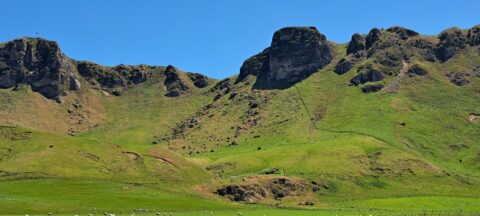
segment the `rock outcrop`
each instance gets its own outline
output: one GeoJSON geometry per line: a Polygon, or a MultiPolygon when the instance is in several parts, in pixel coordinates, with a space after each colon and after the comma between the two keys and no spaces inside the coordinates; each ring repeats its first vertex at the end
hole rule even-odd
{"type": "Polygon", "coordinates": [[[357,85],[363,84],[369,82],[374,82],[383,80],[385,77],[385,76],[382,72],[371,67],[367,66],[368,67],[359,68],[358,72],[350,81],[352,84],[357,85]]]}
{"type": "Polygon", "coordinates": [[[422,67],[418,65],[414,64],[416,65],[411,66],[407,71],[408,72],[406,72],[408,76],[412,77],[413,76],[424,76],[428,74],[428,71],[422,67]]]}
{"type": "Polygon", "coordinates": [[[464,30],[455,27],[442,31],[438,37],[439,41],[436,46],[436,56],[439,60],[443,62],[448,60],[453,57],[462,50],[466,49],[470,46],[476,46],[480,45],[480,25],[476,25],[470,29],[464,30]]]}
{"type": "Polygon", "coordinates": [[[475,46],[480,45],[480,25],[477,25],[468,30],[467,37],[471,46],[475,46]]]}
{"type": "Polygon", "coordinates": [[[187,84],[186,80],[181,77],[182,75],[180,71],[172,65],[168,65],[165,70],[165,75],[166,77],[164,83],[166,91],[165,96],[170,97],[177,97],[183,94],[191,89],[191,87],[187,84]]]}
{"type": "Polygon", "coordinates": [[[468,43],[467,39],[467,35],[464,32],[464,31],[458,28],[450,28],[440,33],[439,37],[438,37],[440,41],[437,45],[436,50],[436,55],[439,60],[444,61],[448,60],[449,59],[455,55],[458,51],[464,49],[468,43]]]}
{"type": "Polygon", "coordinates": [[[380,84],[373,84],[371,85],[367,85],[362,87],[361,89],[363,93],[371,93],[379,91],[383,88],[384,88],[384,85],[380,84]]]}
{"type": "Polygon", "coordinates": [[[143,83],[152,78],[159,78],[165,76],[165,83],[167,91],[166,96],[178,96],[190,89],[195,88],[203,88],[209,85],[209,78],[199,73],[184,73],[170,65],[166,71],[164,67],[158,66],[139,65],[133,66],[125,65],[121,64],[113,67],[104,66],[86,61],[76,61],[67,57],[66,55],[62,53],[57,43],[39,38],[21,38],[0,45],[0,89],[14,88],[21,84],[29,85],[34,92],[37,92],[49,99],[53,99],[59,102],[64,101],[62,97],[68,95],[68,92],[78,90],[82,87],[82,83],[86,84],[86,88],[101,89],[105,95],[111,95],[120,96],[124,90],[132,86],[143,83]]]}
{"type": "Polygon", "coordinates": [[[385,31],[389,32],[394,33],[400,37],[400,39],[405,40],[406,40],[411,37],[413,37],[418,35],[420,34],[412,30],[398,26],[394,26],[394,27],[389,28],[385,31]]]}
{"type": "Polygon", "coordinates": [[[39,38],[20,38],[0,46],[0,88],[11,88],[23,83],[30,85],[32,90],[41,94],[50,99],[54,99],[61,103],[61,97],[67,94],[69,90],[78,90],[81,86],[78,73],[71,60],[62,53],[57,43],[39,38]]]}
{"type": "Polygon", "coordinates": [[[272,179],[249,183],[245,183],[240,185],[228,185],[217,189],[215,193],[221,196],[229,198],[232,201],[238,202],[255,203],[261,203],[263,200],[270,199],[280,200],[285,197],[292,196],[304,195],[312,192],[311,186],[302,181],[297,181],[282,177],[278,177],[272,179]]]}
{"type": "Polygon", "coordinates": [[[266,48],[261,52],[251,57],[244,61],[244,62],[240,69],[240,73],[235,82],[236,83],[243,81],[248,75],[257,76],[262,73],[268,73],[269,69],[270,53],[270,48],[266,48]]]}
{"type": "Polygon", "coordinates": [[[343,75],[344,74],[348,71],[353,67],[353,63],[350,59],[346,58],[342,58],[336,65],[334,71],[336,73],[339,75],[343,75]]]}
{"type": "Polygon", "coordinates": [[[208,86],[209,84],[209,78],[207,76],[197,73],[187,73],[188,76],[192,81],[195,86],[195,87],[199,88],[203,88],[208,86]]]}
{"type": "Polygon", "coordinates": [[[348,45],[347,50],[347,54],[355,54],[358,56],[362,54],[365,49],[365,39],[361,34],[355,33],[354,35],[353,33],[351,40],[348,45]]]}
{"type": "Polygon", "coordinates": [[[81,76],[85,78],[90,84],[94,86],[98,86],[104,91],[117,96],[121,95],[124,89],[130,85],[139,84],[147,81],[147,77],[151,76],[154,72],[155,67],[147,66],[144,65],[136,66],[119,65],[114,67],[108,67],[85,61],[77,62],[77,69],[81,76]]]}
{"type": "Polygon", "coordinates": [[[253,87],[259,89],[285,89],[306,78],[318,70],[322,68],[331,62],[333,57],[332,46],[326,39],[326,37],[313,27],[288,27],[276,31],[272,40],[271,46],[260,53],[246,60],[242,66],[240,74],[236,82],[239,82],[249,75],[257,76],[257,80],[253,87]]]}

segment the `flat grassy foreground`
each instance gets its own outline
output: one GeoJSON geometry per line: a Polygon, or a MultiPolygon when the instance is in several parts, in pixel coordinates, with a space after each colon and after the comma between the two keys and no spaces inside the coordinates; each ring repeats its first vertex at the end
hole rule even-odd
{"type": "Polygon", "coordinates": [[[335,202],[328,203],[328,207],[317,207],[309,209],[299,209],[279,208],[263,205],[245,205],[232,203],[221,200],[210,200],[182,191],[173,191],[159,186],[139,185],[80,179],[33,179],[29,180],[0,181],[0,215],[46,215],[50,212],[54,215],[102,215],[106,212],[118,215],[130,215],[133,210],[143,209],[136,215],[154,215],[158,213],[162,215],[217,215],[480,215],[480,198],[428,196],[370,199],[335,202]]]}

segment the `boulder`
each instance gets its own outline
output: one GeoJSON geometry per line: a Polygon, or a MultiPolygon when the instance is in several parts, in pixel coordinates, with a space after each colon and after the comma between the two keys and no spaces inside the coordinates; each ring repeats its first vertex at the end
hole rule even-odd
{"type": "Polygon", "coordinates": [[[333,58],[333,53],[331,45],[326,39],[326,37],[313,27],[288,27],[275,31],[269,51],[269,65],[268,70],[262,71],[258,74],[256,83],[254,84],[254,88],[263,89],[285,89],[306,78],[331,62],[333,58]]]}
{"type": "Polygon", "coordinates": [[[369,82],[374,82],[383,80],[385,77],[385,75],[381,72],[377,70],[367,66],[368,67],[359,68],[358,74],[354,76],[350,81],[352,84],[356,85],[363,84],[369,82]]]}
{"type": "Polygon", "coordinates": [[[334,71],[336,74],[341,75],[345,74],[348,71],[353,67],[353,65],[352,61],[346,58],[342,58],[336,65],[334,71]]]}
{"type": "Polygon", "coordinates": [[[385,86],[381,84],[373,84],[371,85],[363,86],[361,89],[363,93],[371,93],[379,91],[385,86]]]}
{"type": "Polygon", "coordinates": [[[428,71],[420,66],[415,64],[416,65],[411,66],[407,71],[407,75],[412,76],[424,76],[428,74],[428,71]]]}

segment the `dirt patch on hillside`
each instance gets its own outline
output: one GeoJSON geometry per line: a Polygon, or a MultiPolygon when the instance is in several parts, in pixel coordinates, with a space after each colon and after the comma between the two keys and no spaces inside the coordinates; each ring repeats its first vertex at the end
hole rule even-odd
{"type": "Polygon", "coordinates": [[[470,122],[477,123],[479,123],[480,121],[480,113],[470,113],[468,118],[470,122]]]}
{"type": "Polygon", "coordinates": [[[136,160],[140,159],[140,155],[134,152],[121,152],[126,155],[129,159],[136,160]]]}

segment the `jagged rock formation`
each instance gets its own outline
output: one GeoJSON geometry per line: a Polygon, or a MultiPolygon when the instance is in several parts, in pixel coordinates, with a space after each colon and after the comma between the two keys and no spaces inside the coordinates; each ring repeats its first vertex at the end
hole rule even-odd
{"type": "Polygon", "coordinates": [[[351,40],[348,45],[347,50],[347,54],[354,54],[361,55],[361,52],[363,52],[365,48],[365,39],[361,34],[355,33],[354,35],[353,33],[351,40]]]}
{"type": "Polygon", "coordinates": [[[38,92],[48,98],[61,101],[61,96],[66,95],[69,90],[78,90],[80,86],[79,76],[71,60],[62,53],[57,43],[37,38],[20,38],[0,46],[0,88],[11,88],[23,83],[29,84],[34,92],[38,92]]]}
{"type": "Polygon", "coordinates": [[[242,81],[249,75],[257,76],[261,73],[264,72],[268,72],[269,68],[270,56],[270,48],[266,48],[260,53],[251,57],[244,61],[244,62],[240,69],[240,73],[236,81],[234,82],[237,83],[242,81]]]}
{"type": "MultiPolygon", "coordinates": [[[[348,45],[346,52],[347,56],[337,62],[333,72],[339,75],[343,75],[353,68],[358,66],[357,74],[351,78],[351,83],[355,85],[360,85],[369,82],[381,81],[388,76],[398,76],[403,62],[408,62],[413,58],[422,59],[426,61],[433,62],[437,61],[444,62],[448,60],[460,52],[470,47],[475,47],[480,44],[480,24],[470,29],[464,30],[457,28],[451,28],[440,33],[437,39],[432,37],[422,36],[418,33],[412,30],[397,26],[382,30],[375,28],[370,31],[365,37],[357,33],[353,35],[351,40],[348,45]],[[368,59],[374,60],[368,62],[367,65],[357,65],[368,59]]],[[[446,75],[454,85],[462,86],[468,84],[472,74],[464,72],[446,73],[446,75]]],[[[409,77],[416,76],[424,76],[428,74],[428,71],[418,65],[413,65],[406,73],[409,77]]],[[[361,87],[362,91],[366,93],[377,91],[380,89],[380,84],[361,87]]]]}
{"type": "Polygon", "coordinates": [[[197,73],[187,73],[187,74],[191,80],[192,80],[194,85],[198,88],[203,88],[208,86],[209,84],[209,78],[207,76],[197,73]]]}
{"type": "Polygon", "coordinates": [[[91,85],[100,87],[103,91],[117,96],[121,95],[123,90],[129,85],[138,84],[147,81],[147,77],[153,75],[155,67],[142,65],[138,66],[132,66],[120,65],[113,67],[108,67],[89,62],[83,61],[77,63],[77,68],[81,76],[85,78],[91,85]]]}
{"type": "Polygon", "coordinates": [[[199,88],[203,88],[209,85],[209,77],[196,73],[189,73],[184,77],[183,72],[177,72],[177,69],[172,66],[168,71],[164,71],[164,67],[158,66],[139,65],[137,66],[119,65],[112,67],[103,66],[87,61],[76,61],[69,58],[62,53],[57,43],[39,38],[20,38],[0,45],[0,88],[11,88],[16,87],[20,84],[26,84],[30,85],[32,90],[41,94],[49,99],[53,99],[59,102],[63,101],[62,97],[67,95],[70,90],[79,90],[85,80],[89,87],[102,90],[104,94],[111,95],[120,96],[125,89],[131,86],[145,82],[151,77],[159,77],[165,75],[166,77],[167,92],[166,96],[178,96],[193,86],[199,88]],[[193,83],[192,85],[184,83],[193,83]]]}
{"type": "MultiPolygon", "coordinates": [[[[69,58],[62,53],[58,45],[54,42],[38,38],[22,38],[0,45],[0,88],[13,88],[21,84],[28,84],[34,92],[38,92],[47,98],[61,102],[63,96],[67,95],[69,91],[78,90],[86,80],[87,87],[101,89],[104,93],[119,96],[127,87],[148,81],[151,76],[165,76],[166,96],[175,97],[196,88],[204,88],[210,84],[209,78],[201,74],[180,72],[172,66],[165,71],[163,67],[141,65],[137,66],[120,65],[113,67],[108,67],[85,61],[78,62],[69,58]]],[[[442,63],[450,59],[460,52],[471,47],[480,50],[480,24],[469,29],[450,28],[439,34],[438,38],[423,36],[412,30],[396,26],[385,30],[374,28],[367,35],[353,34],[346,50],[347,56],[337,61],[333,71],[341,76],[354,68],[360,67],[364,60],[371,59],[368,63],[374,65],[369,69],[359,69],[351,79],[351,83],[355,85],[379,81],[389,76],[398,76],[398,71],[403,62],[408,62],[413,58],[419,58],[432,62],[438,61],[442,63]]],[[[304,79],[332,62],[333,56],[333,46],[315,27],[287,27],[276,31],[272,39],[271,45],[258,54],[251,57],[244,62],[235,83],[243,82],[248,76],[257,76],[254,88],[259,89],[282,89],[287,88],[304,79]]],[[[450,71],[445,75],[455,84],[461,86],[468,84],[474,75],[467,71],[450,71]]],[[[427,72],[413,67],[407,75],[411,76],[415,75],[424,76],[427,72]]]]}
{"type": "Polygon", "coordinates": [[[331,45],[323,34],[319,33],[317,29],[313,27],[289,27],[278,30],[274,35],[272,41],[271,46],[260,53],[246,60],[242,66],[240,75],[236,82],[242,81],[248,75],[254,75],[258,77],[254,87],[260,89],[282,89],[287,88],[304,79],[331,62],[333,54],[331,45]]]}
{"type": "Polygon", "coordinates": [[[181,77],[180,71],[172,65],[168,65],[165,70],[165,75],[166,77],[164,83],[166,91],[166,92],[165,96],[170,97],[177,97],[185,93],[191,89],[191,88],[187,83],[185,79],[181,77]]]}

